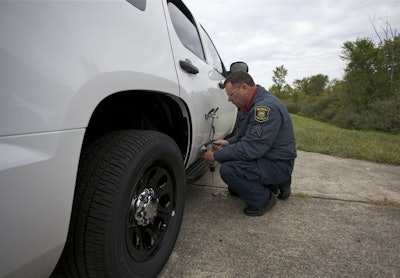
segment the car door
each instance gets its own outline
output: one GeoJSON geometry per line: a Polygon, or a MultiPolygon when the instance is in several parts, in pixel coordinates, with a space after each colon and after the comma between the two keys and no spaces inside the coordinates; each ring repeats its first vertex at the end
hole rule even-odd
{"type": "MultiPolygon", "coordinates": [[[[191,115],[192,125],[192,137],[191,154],[197,154],[200,147],[209,140],[222,138],[231,132],[236,118],[236,109],[228,100],[222,85],[224,80],[225,69],[222,61],[210,38],[202,27],[196,22],[191,13],[181,1],[177,0],[172,0],[167,2],[167,7],[170,17],[167,21],[175,62],[177,72],[180,86],[180,97],[184,100],[187,105],[191,115]]],[[[189,163],[193,162],[197,157],[192,156],[189,163]]]]}
{"type": "Polygon", "coordinates": [[[208,63],[213,67],[213,69],[210,75],[211,80],[215,76],[219,81],[222,75],[222,80],[218,83],[220,90],[223,94],[218,96],[218,99],[220,106],[216,107],[219,108],[217,112],[218,119],[215,123],[215,138],[222,138],[232,131],[237,117],[237,108],[229,101],[224,88],[223,83],[225,79],[226,71],[224,65],[216,48],[213,42],[203,26],[200,25],[200,35],[201,35],[208,63]]]}

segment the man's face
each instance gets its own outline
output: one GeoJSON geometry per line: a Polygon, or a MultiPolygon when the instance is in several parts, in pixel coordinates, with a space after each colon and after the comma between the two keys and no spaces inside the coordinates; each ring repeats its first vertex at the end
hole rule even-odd
{"type": "Polygon", "coordinates": [[[228,82],[225,87],[225,90],[228,97],[228,101],[230,101],[236,106],[239,108],[240,108],[247,104],[247,100],[244,88],[245,87],[244,84],[243,84],[239,86],[235,86],[229,82],[228,82]]]}

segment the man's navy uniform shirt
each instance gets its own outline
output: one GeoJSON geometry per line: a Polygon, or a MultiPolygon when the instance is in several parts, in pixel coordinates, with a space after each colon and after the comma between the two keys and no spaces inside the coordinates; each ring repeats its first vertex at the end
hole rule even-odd
{"type": "Polygon", "coordinates": [[[242,160],[253,160],[261,158],[272,160],[294,160],[297,155],[295,138],[292,121],[286,108],[280,100],[261,86],[257,84],[257,90],[253,99],[246,111],[240,109],[238,115],[239,119],[237,132],[234,136],[228,139],[229,145],[221,150],[213,152],[215,160],[221,163],[228,161],[242,160]]]}

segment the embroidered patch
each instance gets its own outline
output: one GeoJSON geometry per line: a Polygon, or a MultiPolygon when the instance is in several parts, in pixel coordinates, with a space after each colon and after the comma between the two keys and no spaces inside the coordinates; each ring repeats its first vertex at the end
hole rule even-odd
{"type": "Polygon", "coordinates": [[[262,133],[262,128],[260,124],[257,124],[253,126],[251,130],[251,134],[255,134],[253,133],[257,134],[258,137],[261,137],[262,133]]]}
{"type": "Polygon", "coordinates": [[[262,123],[268,121],[269,117],[269,114],[270,108],[266,106],[259,106],[255,108],[255,120],[258,122],[262,123]]]}

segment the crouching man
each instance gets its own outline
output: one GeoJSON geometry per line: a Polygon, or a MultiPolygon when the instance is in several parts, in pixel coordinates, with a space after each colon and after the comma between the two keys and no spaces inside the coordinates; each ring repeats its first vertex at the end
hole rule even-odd
{"type": "Polygon", "coordinates": [[[292,121],[286,108],[280,100],[261,86],[255,84],[253,79],[247,72],[237,71],[229,75],[224,83],[228,99],[239,108],[239,123],[237,132],[234,136],[225,140],[217,140],[213,142],[213,150],[205,153],[204,158],[206,163],[211,165],[216,161],[221,163],[220,172],[221,177],[228,186],[229,192],[240,197],[248,206],[242,211],[249,216],[261,216],[276,204],[278,198],[285,200],[291,195],[291,176],[293,171],[295,159],[297,155],[294,131],[292,121]]]}

